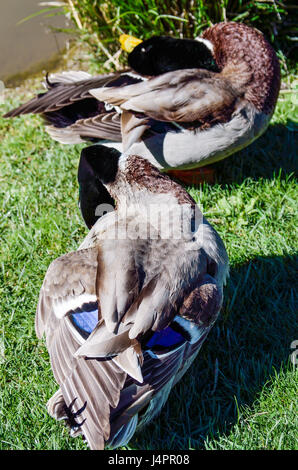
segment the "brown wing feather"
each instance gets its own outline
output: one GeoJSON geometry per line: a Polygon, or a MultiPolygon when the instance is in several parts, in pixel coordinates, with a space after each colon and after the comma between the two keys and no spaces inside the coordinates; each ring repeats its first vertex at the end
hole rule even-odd
{"type": "Polygon", "coordinates": [[[184,346],[165,358],[159,357],[154,358],[145,352],[144,355],[144,363],[142,370],[144,382],[140,385],[128,376],[120,396],[120,400],[118,405],[111,413],[111,435],[110,442],[112,439],[122,426],[126,426],[130,420],[136,413],[140,413],[149,403],[153,396],[159,392],[167,383],[170,378],[174,377],[180,366],[184,355],[184,346]]]}
{"type": "Polygon", "coordinates": [[[63,302],[81,294],[85,294],[96,295],[96,282],[98,265],[97,260],[99,247],[95,248],[90,248],[67,254],[53,261],[49,267],[44,280],[41,290],[35,318],[36,333],[39,338],[43,335],[47,324],[52,315],[52,306],[58,307],[63,302]]]}
{"type": "MultiPolygon", "coordinates": [[[[74,294],[78,295],[95,293],[97,264],[94,260],[94,249],[85,249],[62,257],[51,264],[42,287],[37,312],[37,326],[39,337],[45,329],[48,350],[54,376],[60,387],[61,393],[55,394],[49,406],[49,412],[55,410],[60,406],[60,417],[68,415],[65,410],[69,408],[72,415],[82,409],[75,422],[83,424],[76,430],[85,435],[91,449],[103,449],[105,441],[110,437],[110,408],[117,406],[120,397],[120,393],[127,375],[112,361],[89,360],[82,357],[76,357],[75,353],[84,341],[78,334],[67,315],[59,319],[53,312],[57,302],[70,297],[74,294]]],[[[70,423],[73,427],[75,423],[70,423]]]]}
{"type": "Polygon", "coordinates": [[[67,143],[77,142],[77,137],[83,138],[89,137],[113,141],[114,142],[121,142],[122,137],[121,134],[121,127],[119,114],[115,112],[111,112],[107,113],[102,113],[90,118],[78,120],[73,124],[64,128],[57,128],[53,126],[47,126],[47,132],[56,140],[67,143]]]}
{"type": "Polygon", "coordinates": [[[59,78],[55,83],[55,75],[53,78],[53,82],[48,84],[48,91],[40,94],[28,102],[15,109],[8,112],[4,117],[14,117],[22,114],[35,113],[48,113],[53,112],[79,101],[92,97],[89,92],[90,89],[104,86],[106,87],[112,85],[118,87],[125,86],[129,84],[139,82],[140,79],[128,75],[124,72],[114,73],[102,75],[98,75],[94,77],[86,79],[63,81],[59,78]]]}
{"type": "Polygon", "coordinates": [[[4,117],[14,117],[23,114],[34,113],[38,114],[52,112],[86,98],[92,98],[88,90],[95,87],[107,86],[110,81],[118,78],[120,74],[113,74],[101,75],[85,80],[80,80],[76,82],[66,83],[58,83],[56,87],[54,82],[48,91],[37,96],[19,107],[8,112],[4,117]]]}
{"type": "Polygon", "coordinates": [[[217,114],[222,114],[224,109],[230,109],[236,101],[238,94],[227,78],[218,74],[204,70],[196,69],[188,69],[167,73],[143,82],[119,88],[102,88],[90,90],[90,93],[99,100],[103,100],[113,105],[117,105],[125,110],[144,114],[156,120],[182,122],[204,121],[211,114],[214,120],[217,114]]]}
{"type": "Polygon", "coordinates": [[[68,319],[64,318],[60,323],[60,329],[55,331],[55,336],[49,348],[52,368],[55,378],[60,387],[66,407],[70,407],[73,402],[71,412],[75,413],[84,408],[75,421],[79,423],[84,423],[80,427],[80,431],[86,438],[91,449],[103,449],[105,441],[109,438],[110,432],[110,409],[118,405],[120,395],[120,391],[124,384],[127,375],[112,361],[102,361],[94,359],[90,360],[81,357],[77,358],[73,355],[80,345],[76,340],[68,319]],[[68,365],[66,358],[71,361],[68,365]]]}

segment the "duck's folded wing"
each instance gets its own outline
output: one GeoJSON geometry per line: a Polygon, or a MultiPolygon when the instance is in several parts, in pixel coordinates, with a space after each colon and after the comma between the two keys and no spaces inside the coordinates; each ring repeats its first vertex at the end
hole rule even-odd
{"type": "Polygon", "coordinates": [[[214,279],[207,274],[196,288],[185,297],[180,312],[186,317],[192,318],[195,310],[199,318],[199,324],[195,325],[180,317],[176,317],[170,327],[162,332],[156,332],[147,344],[149,348],[143,353],[144,361],[142,368],[143,382],[138,384],[132,377],[127,376],[120,398],[118,406],[111,412],[111,436],[108,442],[112,447],[116,447],[126,442],[133,433],[131,428],[136,426],[135,416],[138,412],[139,427],[143,426],[157,415],[165,403],[172,388],[183,376],[194,360],[213,325],[216,320],[221,306],[222,298],[221,290],[214,279]],[[180,334],[176,325],[181,326],[180,334]]]}
{"type": "Polygon", "coordinates": [[[102,250],[100,246],[83,249],[60,257],[51,264],[46,274],[40,294],[36,315],[36,333],[40,337],[45,333],[47,346],[50,356],[53,373],[60,387],[60,391],[52,397],[49,406],[49,413],[57,419],[66,419],[75,434],[83,433],[92,449],[102,449],[110,434],[109,421],[111,408],[117,407],[122,387],[128,373],[137,380],[142,381],[140,366],[142,356],[137,354],[128,335],[129,327],[123,324],[118,330],[117,335],[108,330],[101,316],[101,308],[108,311],[112,317],[128,307],[134,298],[135,284],[138,280],[134,273],[134,262],[129,249],[127,254],[125,239],[122,243],[108,240],[102,242],[106,249],[102,250]],[[98,305],[98,293],[103,294],[98,305]],[[105,285],[108,291],[105,296],[105,285]]]}
{"type": "Polygon", "coordinates": [[[110,435],[110,411],[118,405],[120,397],[120,392],[124,385],[127,374],[112,360],[91,359],[84,357],[76,357],[75,353],[81,345],[80,336],[75,334],[71,323],[68,317],[65,317],[58,322],[54,319],[52,326],[55,330],[51,344],[48,348],[50,356],[52,369],[56,380],[61,388],[58,398],[54,396],[47,407],[50,413],[55,419],[66,419],[74,434],[84,434],[91,449],[103,449],[105,444],[110,435]]]}
{"type": "Polygon", "coordinates": [[[38,336],[45,332],[47,345],[50,356],[53,373],[60,387],[56,394],[49,400],[48,407],[49,413],[57,419],[65,419],[71,428],[74,435],[83,434],[86,438],[91,449],[103,449],[106,441],[110,434],[110,410],[118,405],[121,390],[126,378],[126,374],[115,362],[95,359],[91,360],[75,355],[76,351],[80,348],[98,321],[98,308],[96,295],[97,263],[95,249],[87,249],[65,255],[52,263],[47,273],[40,295],[36,316],[36,328],[38,336]]]}
{"type": "Polygon", "coordinates": [[[128,375],[120,395],[120,399],[117,407],[111,411],[111,431],[108,445],[114,448],[127,443],[130,438],[131,426],[134,422],[134,431],[138,422],[142,425],[150,421],[160,412],[166,401],[173,385],[175,377],[182,365],[187,347],[186,342],[173,351],[169,351],[165,350],[159,353],[144,352],[144,362],[142,368],[143,380],[142,384],[136,381],[128,375]]]}
{"type": "MultiPolygon", "coordinates": [[[[97,295],[99,280],[99,271],[103,261],[98,254],[98,247],[83,249],[58,258],[50,265],[41,290],[36,315],[36,330],[39,337],[45,332],[47,347],[50,355],[52,370],[60,388],[48,403],[49,413],[58,420],[65,419],[72,430],[73,435],[84,434],[91,449],[103,449],[110,436],[110,412],[119,405],[120,395],[128,373],[136,383],[143,382],[139,359],[131,344],[128,334],[131,325],[121,324],[116,335],[108,331],[98,312],[97,295]]],[[[142,392],[142,404],[144,398],[142,392]]]]}
{"type": "Polygon", "coordinates": [[[149,80],[119,88],[111,87],[102,87],[98,89],[89,90],[90,93],[99,100],[107,102],[113,105],[119,106],[124,110],[140,113],[160,121],[190,122],[199,121],[203,122],[210,115],[214,118],[221,115],[224,110],[231,112],[231,108],[237,99],[237,93],[226,79],[218,74],[204,70],[196,69],[189,69],[170,72],[149,80]]]}

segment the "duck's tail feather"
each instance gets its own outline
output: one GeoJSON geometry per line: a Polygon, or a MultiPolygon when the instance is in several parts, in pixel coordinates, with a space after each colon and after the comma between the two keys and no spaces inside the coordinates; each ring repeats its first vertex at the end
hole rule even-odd
{"type": "MultiPolygon", "coordinates": [[[[109,82],[118,78],[119,74],[111,74],[107,75],[97,76],[85,79],[75,80],[66,79],[66,74],[63,81],[61,80],[60,75],[47,78],[46,86],[47,90],[45,93],[40,93],[35,97],[26,103],[6,113],[4,117],[8,118],[30,113],[39,114],[43,114],[54,113],[66,107],[71,106],[78,102],[82,103],[82,100],[89,100],[90,98],[93,107],[96,100],[89,94],[89,90],[93,88],[96,83],[99,87],[104,86],[108,86],[109,82]]],[[[72,107],[69,110],[73,112],[78,108],[72,107]]],[[[83,101],[83,105],[87,106],[87,104],[83,101]]],[[[79,110],[81,111],[81,106],[79,106],[79,110]]]]}
{"type": "Polygon", "coordinates": [[[44,84],[47,90],[45,93],[39,93],[36,97],[5,114],[4,118],[10,118],[30,113],[41,114],[47,125],[47,131],[53,139],[63,143],[71,144],[83,142],[84,140],[91,141],[105,140],[121,142],[120,120],[112,106],[106,106],[104,102],[98,100],[89,93],[90,89],[113,86],[117,88],[138,82],[140,79],[125,73],[114,73],[92,77],[84,72],[66,72],[47,76],[44,84]]]}

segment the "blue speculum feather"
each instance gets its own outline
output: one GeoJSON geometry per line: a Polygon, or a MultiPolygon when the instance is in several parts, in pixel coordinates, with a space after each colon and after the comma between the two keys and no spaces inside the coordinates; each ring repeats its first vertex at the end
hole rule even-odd
{"type": "Polygon", "coordinates": [[[91,311],[84,311],[71,313],[71,318],[72,322],[80,331],[88,334],[89,335],[94,329],[98,322],[98,309],[91,311]]]}
{"type": "MultiPolygon", "coordinates": [[[[170,325],[168,327],[158,332],[154,332],[150,338],[145,344],[145,349],[168,348],[180,345],[184,342],[186,338],[179,331],[175,331],[170,325]]],[[[74,311],[70,313],[70,318],[73,324],[80,333],[86,338],[90,335],[96,326],[98,322],[98,311],[96,307],[93,311],[90,307],[85,310],[77,309],[80,311],[74,311]]]]}
{"type": "Polygon", "coordinates": [[[155,332],[152,336],[147,342],[145,346],[147,347],[145,348],[154,348],[158,346],[167,347],[177,346],[185,341],[185,338],[178,332],[174,330],[173,330],[170,326],[158,332],[155,332]]]}

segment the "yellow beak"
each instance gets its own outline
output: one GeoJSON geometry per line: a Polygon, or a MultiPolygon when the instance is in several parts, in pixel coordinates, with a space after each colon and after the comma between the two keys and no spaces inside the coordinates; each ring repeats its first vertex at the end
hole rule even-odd
{"type": "Polygon", "coordinates": [[[119,40],[121,44],[122,49],[129,53],[139,44],[143,41],[132,36],[126,34],[122,34],[119,38],[119,40]]]}

